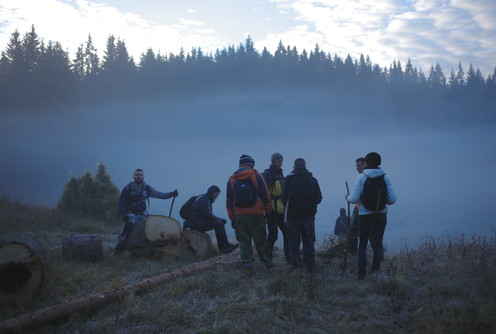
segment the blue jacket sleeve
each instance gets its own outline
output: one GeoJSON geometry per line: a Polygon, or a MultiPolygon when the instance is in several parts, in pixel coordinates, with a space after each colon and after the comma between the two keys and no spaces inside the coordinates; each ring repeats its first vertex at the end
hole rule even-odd
{"type": "Polygon", "coordinates": [[[363,187],[365,180],[367,176],[364,174],[359,174],[355,183],[354,189],[352,193],[347,198],[348,202],[355,204],[359,202],[362,196],[363,187]]]}
{"type": "Polygon", "coordinates": [[[397,198],[391,182],[388,176],[386,174],[384,178],[386,183],[387,189],[387,193],[386,202],[389,206],[390,205],[394,204],[397,200],[397,198]]]}
{"type": "Polygon", "coordinates": [[[167,199],[173,197],[172,194],[172,192],[164,192],[164,193],[156,191],[155,189],[150,186],[148,186],[148,196],[154,198],[163,199],[167,199]]]}

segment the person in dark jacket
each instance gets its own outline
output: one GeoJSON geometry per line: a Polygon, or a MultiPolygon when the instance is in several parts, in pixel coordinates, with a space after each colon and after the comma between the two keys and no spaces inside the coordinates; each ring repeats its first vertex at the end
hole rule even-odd
{"type": "Polygon", "coordinates": [[[347,214],[346,216],[346,211],[344,208],[340,208],[340,214],[335,223],[334,234],[337,238],[338,242],[341,241],[346,240],[348,235],[348,231],[349,221],[347,214]]]}
{"type": "Polygon", "coordinates": [[[312,269],[315,264],[315,250],[314,246],[315,238],[315,215],[317,211],[317,206],[322,200],[322,194],[317,179],[307,170],[305,159],[299,158],[294,161],[294,169],[285,179],[282,200],[287,209],[287,221],[286,219],[289,247],[289,255],[292,266],[296,268],[300,267],[303,263],[308,269],[312,269]],[[300,256],[300,244],[303,243],[303,262],[300,256]]]}
{"type": "Polygon", "coordinates": [[[133,174],[134,181],[125,186],[121,192],[118,204],[118,209],[124,223],[118,237],[118,241],[114,249],[113,255],[119,255],[126,248],[128,240],[128,236],[134,224],[139,221],[143,221],[147,219],[148,215],[146,202],[149,197],[163,199],[168,199],[172,197],[177,197],[178,193],[177,189],[171,192],[162,193],[157,191],[144,182],[144,171],[141,169],[136,169],[133,174]]]}
{"type": "Polygon", "coordinates": [[[186,220],[186,227],[200,232],[204,232],[212,230],[215,230],[216,239],[219,250],[222,253],[228,253],[236,249],[238,245],[230,244],[228,240],[225,228],[226,220],[214,215],[212,209],[212,205],[220,194],[220,190],[218,186],[213,185],[207,189],[207,193],[198,196],[193,203],[189,214],[186,220]]]}
{"type": "Polygon", "coordinates": [[[272,201],[272,212],[266,215],[267,223],[267,233],[268,231],[267,239],[271,253],[273,251],[274,245],[278,238],[278,229],[280,229],[283,239],[284,253],[286,261],[289,263],[288,243],[287,236],[284,212],[285,212],[285,208],[282,203],[281,198],[284,179],[283,170],[282,172],[283,156],[279,153],[274,153],[271,157],[271,165],[262,174],[269,190],[272,201]]]}
{"type": "MultiPolygon", "coordinates": [[[[356,255],[358,251],[359,226],[359,202],[353,206],[354,207],[351,218],[350,225],[350,236],[349,249],[350,253],[356,255]]],[[[356,169],[359,174],[362,174],[365,167],[365,157],[360,157],[356,159],[355,164],[356,169]]]]}

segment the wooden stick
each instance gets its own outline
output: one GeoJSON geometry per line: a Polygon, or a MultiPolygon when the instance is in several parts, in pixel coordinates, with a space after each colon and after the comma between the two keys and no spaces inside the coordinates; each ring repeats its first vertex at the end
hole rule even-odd
{"type": "MultiPolygon", "coordinates": [[[[348,218],[348,232],[347,237],[345,250],[345,254],[344,261],[342,269],[343,273],[346,270],[348,254],[351,242],[350,219],[350,203],[347,199],[347,206],[348,212],[347,210],[348,218]]],[[[349,195],[349,187],[347,181],[345,181],[345,183],[347,191],[347,195],[349,195]]]]}

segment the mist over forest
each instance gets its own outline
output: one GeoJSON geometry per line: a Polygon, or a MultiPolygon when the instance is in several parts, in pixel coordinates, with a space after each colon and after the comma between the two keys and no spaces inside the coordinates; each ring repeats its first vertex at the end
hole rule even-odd
{"type": "MultiPolygon", "coordinates": [[[[302,52],[281,43],[275,54],[255,50],[249,38],[237,47],[231,46],[218,52],[215,56],[202,54],[200,49],[177,55],[159,55],[149,48],[137,65],[127,54],[124,42],[111,37],[101,61],[88,39],[73,61],[58,43],[43,44],[33,29],[22,37],[14,32],[0,60],[0,173],[0,194],[55,207],[71,174],[79,176],[86,170],[95,170],[99,161],[103,162],[116,185],[121,188],[131,181],[133,169],[144,168],[146,182],[159,191],[180,190],[172,215],[178,218],[179,205],[192,195],[205,192],[210,185],[217,184],[224,192],[228,178],[237,168],[240,154],[248,154],[255,158],[257,170],[262,171],[269,166],[271,153],[280,152],[285,158],[283,168],[285,176],[291,171],[294,159],[302,157],[322,187],[323,199],[316,218],[317,242],[332,232],[340,207],[345,207],[345,180],[352,186],[356,178],[355,159],[371,151],[382,154],[382,166],[390,177],[399,200],[390,208],[384,242],[392,248],[415,244],[426,235],[465,233],[482,235],[494,229],[490,213],[494,183],[491,176],[496,157],[496,72],[485,78],[471,63],[466,75],[462,64],[447,77],[437,64],[426,74],[411,65],[393,61],[389,69],[373,65],[368,57],[342,59],[318,49],[302,52]]],[[[150,213],[168,214],[171,202],[152,199],[150,213]]],[[[214,205],[214,213],[226,218],[223,194],[214,205]]]]}

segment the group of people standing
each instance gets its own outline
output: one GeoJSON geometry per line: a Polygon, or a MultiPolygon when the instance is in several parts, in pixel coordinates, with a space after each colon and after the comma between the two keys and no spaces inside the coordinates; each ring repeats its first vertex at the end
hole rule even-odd
{"type": "MultiPolygon", "coordinates": [[[[282,165],[284,160],[280,153],[274,153],[271,157],[271,165],[261,173],[254,168],[256,162],[250,155],[242,155],[239,160],[238,168],[229,178],[226,189],[226,207],[228,216],[239,244],[232,244],[228,240],[225,228],[226,220],[213,214],[212,205],[222,191],[215,185],[210,186],[206,193],[196,196],[188,208],[184,227],[202,232],[214,230],[220,252],[229,253],[239,246],[242,265],[248,271],[253,270],[253,255],[252,244],[254,244],[260,261],[268,268],[273,266],[272,255],[278,236],[278,230],[282,233],[285,261],[294,268],[305,267],[311,270],[315,264],[315,218],[317,207],[322,202],[322,194],[318,181],[308,170],[304,159],[299,158],[294,161],[293,169],[287,176],[283,175],[282,165]],[[303,243],[303,255],[299,250],[303,243]]],[[[361,202],[362,194],[366,179],[378,177],[384,179],[388,206],[393,204],[396,199],[391,183],[380,166],[381,160],[379,153],[371,152],[364,159],[364,170],[358,177],[353,193],[346,196],[346,200],[356,205],[354,212],[359,227],[358,278],[363,280],[365,273],[367,244],[370,231],[374,231],[375,240],[373,244],[374,256],[371,271],[379,270],[382,251],[382,238],[387,221],[386,216],[387,208],[366,209],[361,202]]],[[[119,209],[124,222],[114,253],[119,254],[126,248],[127,236],[135,221],[147,218],[146,201],[149,197],[165,199],[179,195],[177,190],[166,193],[158,192],[144,182],[144,172],[138,168],[134,173],[134,181],[128,184],[122,191],[119,200],[119,209]]]]}

